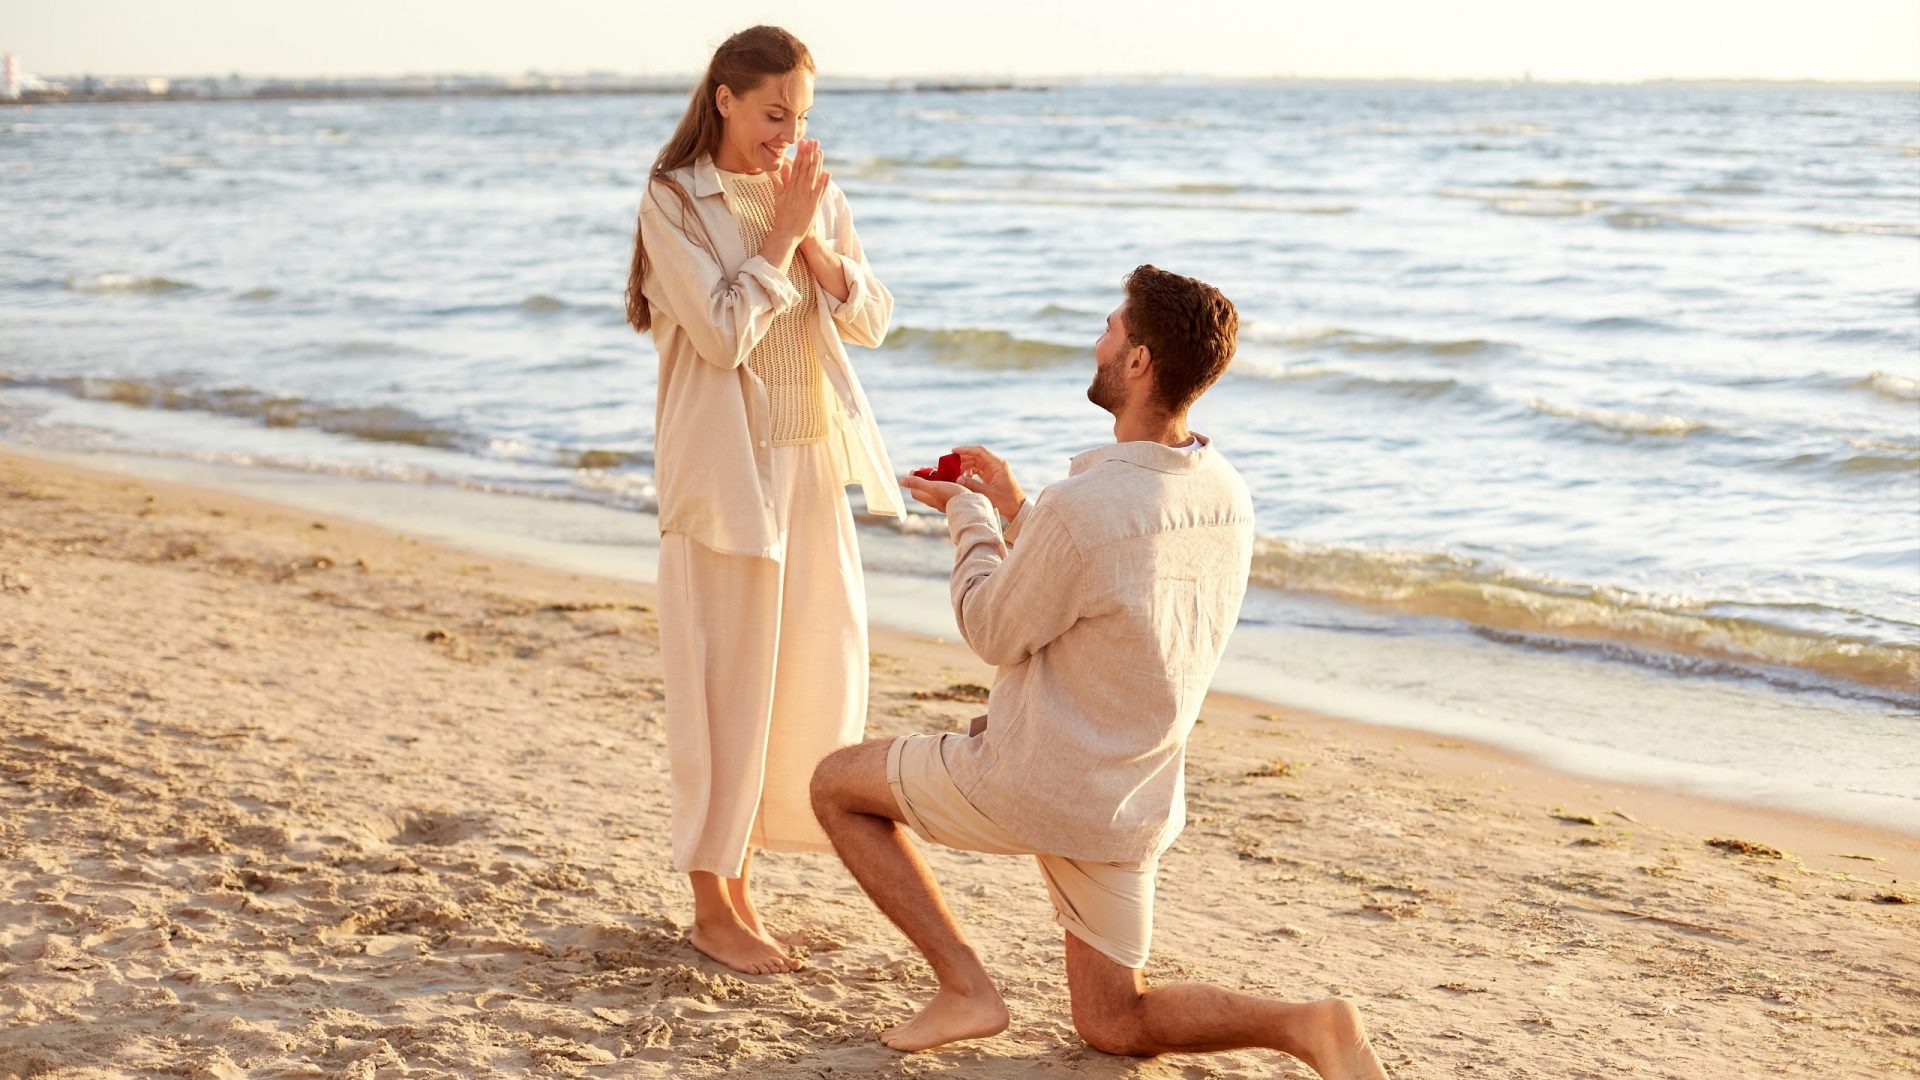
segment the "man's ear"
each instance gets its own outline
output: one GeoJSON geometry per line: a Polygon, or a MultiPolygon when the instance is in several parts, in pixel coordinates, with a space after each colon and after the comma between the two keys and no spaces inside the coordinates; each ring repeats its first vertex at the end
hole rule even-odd
{"type": "Polygon", "coordinates": [[[1127,356],[1125,374],[1130,377],[1137,377],[1149,374],[1152,366],[1152,359],[1150,351],[1146,345],[1134,345],[1129,348],[1127,356]]]}

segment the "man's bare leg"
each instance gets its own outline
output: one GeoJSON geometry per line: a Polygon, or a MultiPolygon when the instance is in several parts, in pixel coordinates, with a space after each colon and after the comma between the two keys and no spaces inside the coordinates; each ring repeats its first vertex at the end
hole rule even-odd
{"type": "Polygon", "coordinates": [[[994,1035],[1007,1028],[1009,1016],[1000,994],[972,948],[965,941],[923,859],[899,825],[899,810],[885,776],[889,741],[879,740],[837,751],[822,762],[812,778],[813,808],[834,847],[864,891],[927,959],[940,985],[934,997],[914,1018],[882,1034],[881,1040],[898,1051],[918,1051],[957,1041],[994,1035]]]}
{"type": "Polygon", "coordinates": [[[739,878],[722,878],[710,872],[693,872],[689,874],[695,902],[695,922],[687,937],[698,951],[736,971],[748,974],[773,974],[798,970],[801,964],[763,933],[746,895],[751,851],[739,878]]]}
{"type": "Polygon", "coordinates": [[[1166,1053],[1213,1052],[1252,1047],[1272,1048],[1299,1059],[1327,1080],[1386,1080],[1386,1073],[1371,1048],[1356,1009],[1338,997],[1298,1004],[1250,995],[1207,984],[1190,983],[1148,988],[1142,971],[1124,967],[1069,933],[1066,938],[1067,964],[1074,1023],[1082,1038],[1095,1048],[1111,1054],[1146,1057],[1166,1053]]]}

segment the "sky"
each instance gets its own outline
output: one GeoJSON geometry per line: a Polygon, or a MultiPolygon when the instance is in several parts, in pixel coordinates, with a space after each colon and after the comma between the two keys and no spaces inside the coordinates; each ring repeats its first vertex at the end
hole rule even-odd
{"type": "Polygon", "coordinates": [[[612,72],[631,75],[678,75],[698,71],[719,39],[757,21],[786,26],[809,44],[823,77],[1196,75],[1218,77],[1615,80],[1718,78],[1920,81],[1920,4],[1912,0],[1613,0],[1606,4],[1519,0],[1163,0],[1154,4],[1132,0],[834,0],[827,2],[556,0],[512,4],[471,0],[0,0],[0,50],[17,54],[24,69],[37,74],[350,76],[440,73],[498,74],[612,72]]]}

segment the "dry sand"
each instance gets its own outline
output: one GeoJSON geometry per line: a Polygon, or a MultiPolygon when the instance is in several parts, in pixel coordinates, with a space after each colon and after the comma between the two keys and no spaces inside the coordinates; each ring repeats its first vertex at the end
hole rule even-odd
{"type": "MultiPolygon", "coordinates": [[[[1068,1022],[1059,935],[1030,862],[936,851],[934,870],[1008,997],[1014,1024],[1003,1036],[935,1054],[901,1058],[873,1040],[930,992],[929,971],[828,856],[764,856],[759,862],[762,911],[810,964],[797,976],[736,978],[701,958],[681,938],[690,894],[666,864],[666,768],[653,599],[644,587],[506,564],[346,522],[223,495],[0,455],[0,1077],[480,1077],[560,1074],[599,1077],[1218,1077],[1306,1075],[1285,1057],[1260,1052],[1136,1062],[1084,1049],[1068,1022]]],[[[1395,1077],[1879,1077],[1920,1071],[1920,839],[1560,775],[1479,747],[1297,714],[1216,695],[1190,752],[1191,825],[1163,864],[1152,978],[1200,978],[1297,999],[1342,993],[1361,1006],[1395,1077]],[[1709,839],[1738,839],[1781,849],[1780,857],[1720,850],[1709,839]]],[[[961,727],[979,704],[940,696],[991,674],[956,644],[876,631],[871,735],[961,727]]]]}

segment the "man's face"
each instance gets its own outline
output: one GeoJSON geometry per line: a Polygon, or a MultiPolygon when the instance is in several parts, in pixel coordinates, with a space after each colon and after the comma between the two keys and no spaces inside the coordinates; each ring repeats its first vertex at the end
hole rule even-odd
{"type": "Polygon", "coordinates": [[[1116,415],[1125,402],[1123,367],[1130,346],[1125,319],[1125,301],[1107,316],[1105,330],[1094,344],[1096,371],[1087,392],[1090,402],[1116,415]]]}

